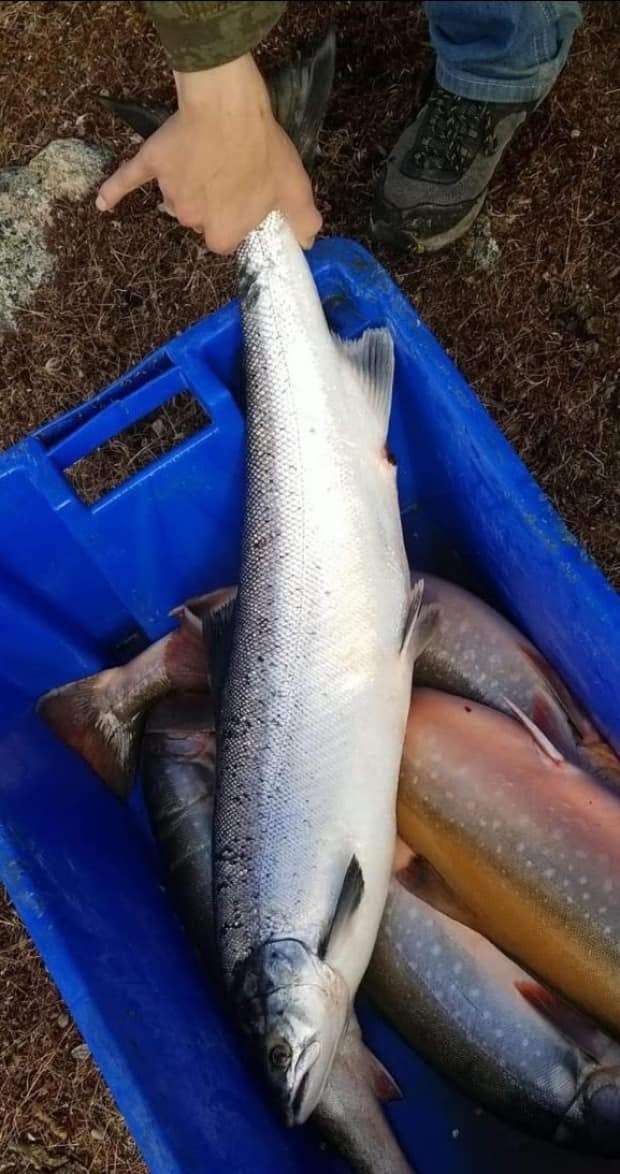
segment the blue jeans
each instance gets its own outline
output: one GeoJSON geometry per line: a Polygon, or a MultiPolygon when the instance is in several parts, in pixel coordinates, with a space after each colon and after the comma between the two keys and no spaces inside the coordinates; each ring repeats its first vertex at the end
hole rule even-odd
{"type": "Polygon", "coordinates": [[[501,0],[497,2],[465,2],[461,0],[427,0],[424,7],[430,28],[431,40],[437,56],[436,77],[442,87],[461,96],[488,102],[519,103],[542,99],[552,87],[566,61],[574,32],[582,20],[581,5],[571,0],[564,2],[544,2],[501,0]]]}

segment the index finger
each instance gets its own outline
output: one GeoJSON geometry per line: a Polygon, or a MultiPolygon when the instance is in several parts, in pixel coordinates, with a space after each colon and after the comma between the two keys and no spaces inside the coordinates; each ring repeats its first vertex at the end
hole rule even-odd
{"type": "Polygon", "coordinates": [[[153,168],[147,163],[142,150],[132,158],[124,163],[101,185],[96,200],[96,207],[101,211],[110,211],[127,195],[147,182],[155,178],[153,168]]]}

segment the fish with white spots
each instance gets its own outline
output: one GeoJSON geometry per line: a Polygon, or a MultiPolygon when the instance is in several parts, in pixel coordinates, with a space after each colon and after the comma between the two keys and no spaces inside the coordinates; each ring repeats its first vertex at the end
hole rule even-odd
{"type": "Polygon", "coordinates": [[[420,688],[413,692],[400,777],[398,807],[398,830],[409,846],[427,860],[452,893],[452,909],[532,972],[615,1033],[620,1035],[620,802],[583,770],[567,761],[527,718],[528,727],[490,708],[455,696],[420,688]]]}
{"type": "Polygon", "coordinates": [[[424,602],[438,606],[438,616],[431,637],[416,663],[416,683],[475,700],[511,715],[510,703],[516,704],[542,729],[568,760],[579,764],[608,784],[620,788],[620,760],[576,702],[559,675],[527,637],[503,616],[479,598],[455,584],[424,572],[424,602]]]}
{"type": "Polygon", "coordinates": [[[397,850],[395,870],[377,942],[364,985],[372,1000],[409,1045],[466,1094],[483,1107],[529,1133],[587,1153],[620,1157],[620,1046],[532,979],[526,972],[475,931],[432,908],[419,895],[420,863],[401,841],[397,850]]]}

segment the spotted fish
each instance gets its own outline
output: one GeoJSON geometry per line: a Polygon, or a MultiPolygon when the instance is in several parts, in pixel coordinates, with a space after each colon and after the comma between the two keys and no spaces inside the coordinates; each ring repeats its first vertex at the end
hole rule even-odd
{"type": "Polygon", "coordinates": [[[620,1035],[620,802],[580,768],[568,762],[540,731],[475,702],[426,689],[414,689],[405,742],[398,799],[398,830],[411,848],[428,860],[486,936],[554,989],[620,1035]]]}
{"type": "Polygon", "coordinates": [[[363,986],[378,1009],[413,1048],[475,1102],[527,1132],[588,1153],[620,1157],[620,1046],[583,1016],[572,1010],[478,933],[430,907],[418,894],[420,870],[409,849],[401,843],[375,950],[363,986]]]}
{"type": "Polygon", "coordinates": [[[559,675],[530,641],[510,622],[479,598],[455,584],[425,572],[424,601],[438,607],[438,618],[429,641],[417,662],[416,683],[473,699],[510,715],[514,703],[535,722],[569,761],[575,762],[613,786],[620,787],[620,761],[611,747],[605,742],[569,691],[559,675]]]}

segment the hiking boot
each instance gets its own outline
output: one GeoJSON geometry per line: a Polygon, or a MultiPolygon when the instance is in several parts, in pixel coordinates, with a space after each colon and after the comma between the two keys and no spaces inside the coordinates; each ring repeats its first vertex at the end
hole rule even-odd
{"type": "Polygon", "coordinates": [[[530,112],[538,106],[541,100],[518,104],[484,103],[452,94],[439,85],[433,76],[427,88],[428,96],[414,123],[405,129],[383,168],[376,190],[371,218],[371,230],[376,241],[421,252],[436,251],[461,237],[472,225],[483,205],[489,184],[507,146],[530,112]]]}

